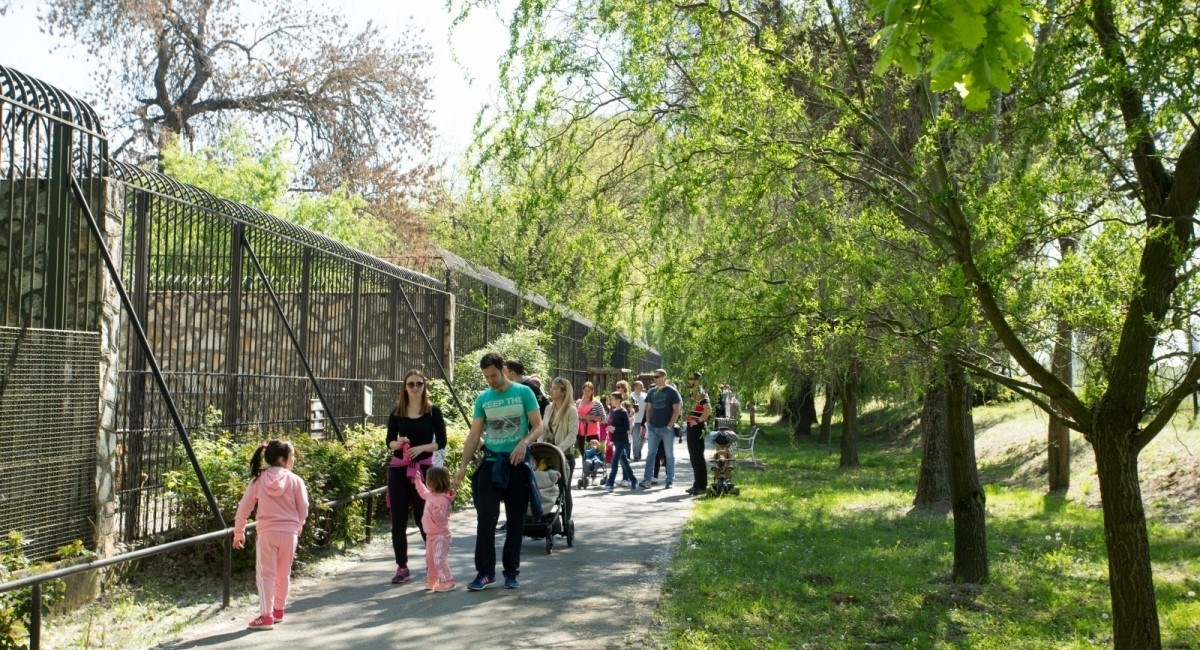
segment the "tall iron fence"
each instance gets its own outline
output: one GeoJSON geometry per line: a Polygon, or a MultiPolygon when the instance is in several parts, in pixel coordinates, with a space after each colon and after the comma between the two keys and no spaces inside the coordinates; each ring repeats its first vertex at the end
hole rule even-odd
{"type": "MultiPolygon", "coordinates": [[[[104,130],[91,108],[47,84],[0,65],[0,358],[7,362],[0,377],[0,535],[16,529],[30,534],[27,554],[40,560],[71,539],[141,547],[173,531],[175,506],[164,480],[182,461],[179,437],[132,324],[140,322],[190,438],[228,431],[235,437],[298,429],[329,431],[330,423],[384,423],[407,368],[419,367],[435,378],[451,365],[450,351],[467,352],[527,323],[532,310],[550,310],[544,301],[521,295],[510,281],[465,263],[447,263],[447,283],[355,251],[333,240],[153,172],[110,160],[104,130]],[[70,189],[72,178],[83,188],[83,201],[100,220],[109,252],[121,263],[115,278],[101,264],[101,243],[92,234],[70,189]],[[118,282],[130,297],[127,314],[116,297],[118,282]]],[[[640,374],[660,363],[655,352],[598,331],[582,317],[560,317],[551,329],[553,370],[580,382],[605,368],[629,368],[640,374]]]]}
{"type": "Polygon", "coordinates": [[[661,354],[643,344],[636,344],[623,334],[601,330],[588,320],[576,314],[567,314],[539,297],[522,294],[512,281],[447,251],[442,251],[441,256],[446,268],[446,287],[455,297],[455,344],[458,355],[480,348],[499,337],[524,326],[547,330],[551,339],[548,351],[553,375],[567,377],[578,390],[584,381],[593,381],[600,389],[611,388],[617,377],[646,375],[662,365],[661,354]],[[547,329],[545,322],[553,323],[547,329]]]}
{"type": "MultiPolygon", "coordinates": [[[[137,167],[114,162],[112,177],[121,189],[125,228],[123,274],[139,320],[144,324],[152,347],[188,428],[201,433],[218,429],[238,437],[257,431],[312,429],[317,384],[325,397],[320,416],[345,423],[384,423],[407,368],[421,367],[437,378],[445,359],[448,296],[435,279],[389,264],[279,219],[137,167]]],[[[170,496],[162,477],[179,462],[173,425],[156,394],[142,349],[126,327],[120,349],[119,445],[126,450],[119,493],[124,540],[132,541],[170,529],[170,496]]]]}

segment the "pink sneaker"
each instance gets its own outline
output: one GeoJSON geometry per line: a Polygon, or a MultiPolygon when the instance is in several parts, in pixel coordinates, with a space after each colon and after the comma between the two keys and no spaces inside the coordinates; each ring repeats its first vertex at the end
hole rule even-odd
{"type": "Polygon", "coordinates": [[[436,585],[436,581],[427,581],[427,583],[425,589],[427,591],[433,591],[436,585]]]}
{"type": "Polygon", "coordinates": [[[273,618],[276,623],[282,622],[284,615],[284,610],[280,609],[273,609],[273,618]]]}
{"type": "Polygon", "coordinates": [[[250,629],[259,630],[270,630],[274,628],[274,620],[272,616],[268,615],[261,615],[250,622],[247,627],[250,629]]]}
{"type": "Polygon", "coordinates": [[[391,584],[403,584],[409,582],[412,578],[411,573],[407,567],[399,567],[395,573],[391,580],[391,584]]]}
{"type": "Polygon", "coordinates": [[[456,589],[456,583],[453,581],[446,582],[440,582],[435,584],[433,588],[433,592],[448,592],[452,591],[456,589]]]}

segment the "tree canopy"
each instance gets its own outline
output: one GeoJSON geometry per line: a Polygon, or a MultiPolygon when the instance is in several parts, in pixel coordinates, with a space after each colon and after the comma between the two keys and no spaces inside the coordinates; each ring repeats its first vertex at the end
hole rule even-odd
{"type": "Polygon", "coordinates": [[[365,198],[363,209],[391,223],[393,232],[409,232],[419,249],[424,234],[413,208],[437,195],[439,164],[430,159],[433,130],[429,116],[431,95],[426,71],[431,52],[413,28],[389,36],[373,23],[355,27],[331,10],[287,1],[203,0],[128,2],[109,0],[51,0],[38,5],[43,28],[52,35],[74,40],[97,62],[98,89],[91,98],[115,114],[114,154],[134,163],[155,159],[174,137],[201,146],[213,144],[223,128],[235,123],[247,124],[263,146],[286,136],[289,157],[300,162],[290,190],[323,194],[345,191],[365,198]]]}

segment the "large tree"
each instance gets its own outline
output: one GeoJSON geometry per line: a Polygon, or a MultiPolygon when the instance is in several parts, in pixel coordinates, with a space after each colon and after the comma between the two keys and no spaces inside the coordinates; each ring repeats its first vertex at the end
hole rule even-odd
{"type": "Polygon", "coordinates": [[[429,120],[428,49],[412,29],[388,37],[373,23],[355,28],[333,12],[283,0],[248,1],[244,0],[48,0],[38,5],[42,24],[49,34],[73,39],[95,60],[98,86],[92,99],[116,116],[113,153],[134,163],[157,159],[163,147],[177,137],[186,142],[212,143],[217,127],[237,120],[260,126],[254,131],[269,133],[263,145],[280,136],[289,137],[301,162],[295,190],[328,193],[342,186],[367,199],[370,211],[409,231],[419,224],[410,216],[413,202],[429,197],[436,169],[429,159],[433,130],[429,120]]]}

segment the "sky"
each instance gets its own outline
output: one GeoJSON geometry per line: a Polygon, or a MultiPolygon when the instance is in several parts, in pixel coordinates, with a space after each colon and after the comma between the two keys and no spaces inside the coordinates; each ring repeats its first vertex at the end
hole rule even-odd
{"type": "MultiPolygon", "coordinates": [[[[492,99],[496,84],[498,62],[507,45],[508,31],[496,13],[478,12],[450,34],[451,17],[441,0],[398,0],[386,3],[375,0],[329,0],[326,4],[340,8],[353,26],[373,20],[394,38],[408,23],[420,30],[434,53],[429,71],[434,98],[431,106],[432,118],[439,135],[433,155],[453,163],[470,142],[472,125],[481,106],[492,99]]],[[[0,64],[30,75],[72,94],[83,96],[96,89],[88,75],[88,65],[84,57],[68,49],[51,52],[52,47],[64,43],[43,33],[36,18],[36,0],[17,0],[8,14],[0,17],[0,64]]]]}

